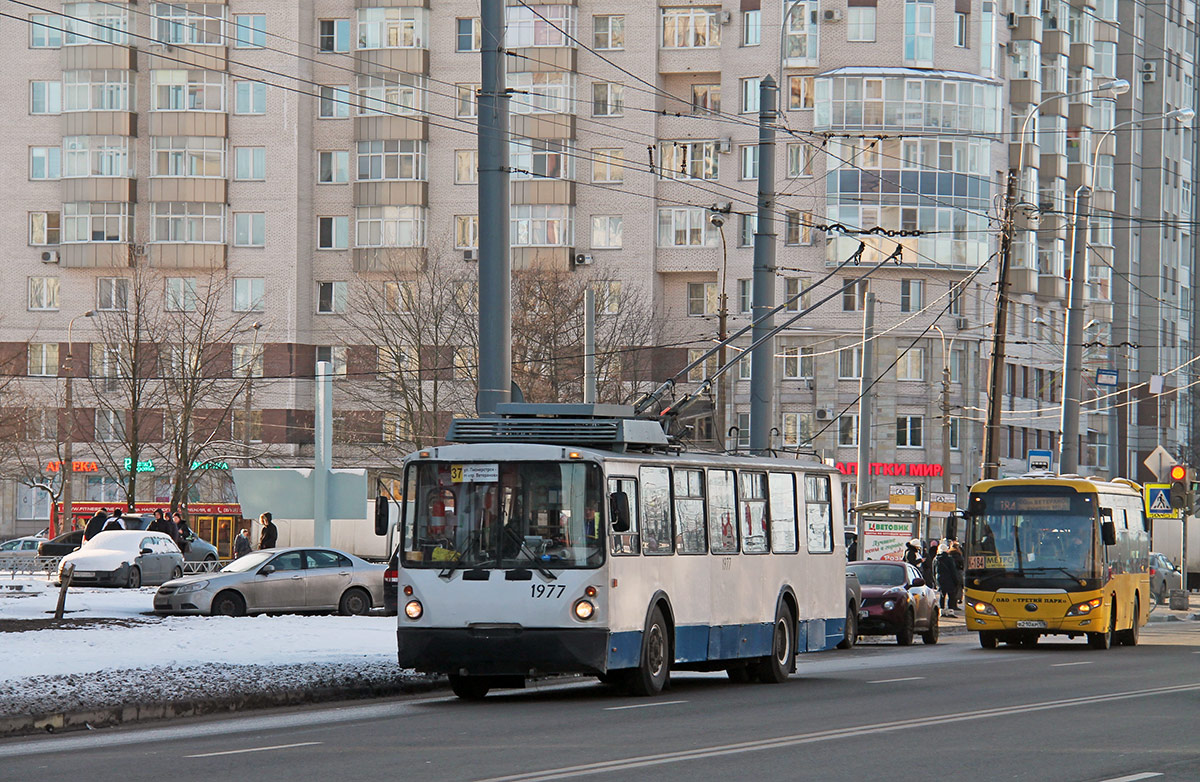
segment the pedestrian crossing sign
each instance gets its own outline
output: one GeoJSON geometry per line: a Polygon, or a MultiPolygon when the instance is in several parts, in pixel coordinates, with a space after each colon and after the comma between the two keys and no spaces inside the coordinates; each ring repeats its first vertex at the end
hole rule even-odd
{"type": "Polygon", "coordinates": [[[1177,518],[1179,512],[1171,507],[1170,498],[1170,484],[1145,484],[1144,489],[1144,499],[1147,518],[1177,518]]]}

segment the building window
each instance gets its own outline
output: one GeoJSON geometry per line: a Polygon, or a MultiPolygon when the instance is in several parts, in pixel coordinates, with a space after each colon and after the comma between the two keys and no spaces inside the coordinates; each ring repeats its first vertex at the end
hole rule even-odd
{"type": "Polygon", "coordinates": [[[29,162],[29,180],[55,180],[61,177],[61,161],[62,151],[60,147],[31,147],[29,162]]]}
{"type": "Polygon", "coordinates": [[[30,114],[37,115],[52,115],[61,113],[62,107],[62,84],[58,81],[31,81],[30,86],[30,114]]]}
{"type": "Polygon", "coordinates": [[[456,52],[479,52],[481,44],[481,23],[478,17],[456,19],[456,52]]]}
{"type": "Polygon", "coordinates": [[[785,277],[784,284],[785,312],[796,313],[808,309],[811,305],[811,278],[785,277]]]}
{"type": "Polygon", "coordinates": [[[478,152],[475,148],[465,150],[455,150],[455,184],[475,184],[478,180],[478,152]]]}
{"type": "Polygon", "coordinates": [[[902,279],[900,293],[900,311],[903,313],[909,313],[919,311],[923,306],[923,280],[915,279],[902,279]]]}
{"type": "Polygon", "coordinates": [[[262,378],[264,373],[264,350],[262,344],[252,343],[250,344],[233,344],[232,349],[232,376],[237,377],[262,378]]]}
{"type": "Polygon", "coordinates": [[[792,245],[812,245],[815,237],[814,230],[814,219],[811,212],[806,211],[788,210],[785,214],[785,244],[792,245]]]}
{"type": "Polygon", "coordinates": [[[742,23],[743,27],[742,46],[756,46],[761,44],[762,26],[761,10],[749,10],[742,13],[742,23]]]}
{"type": "Polygon", "coordinates": [[[202,111],[221,112],[225,111],[224,97],[225,85],[225,74],[216,71],[198,70],[156,69],[151,71],[151,111],[202,111]]]}
{"type": "Polygon", "coordinates": [[[243,409],[233,409],[231,436],[235,442],[250,442],[254,443],[262,441],[262,410],[252,410],[248,412],[243,409]]]}
{"type": "Polygon", "coordinates": [[[428,9],[408,7],[409,8],[359,8],[358,13],[358,49],[384,49],[425,48],[428,35],[428,9]]]}
{"type": "Polygon", "coordinates": [[[456,116],[460,118],[476,118],[478,115],[478,106],[477,95],[480,85],[471,83],[456,85],[456,116]]]}
{"type": "Polygon", "coordinates": [[[424,106],[425,78],[419,75],[409,74],[397,74],[389,77],[359,75],[357,81],[359,116],[381,116],[412,115],[421,112],[424,106]]]}
{"type": "Polygon", "coordinates": [[[28,343],[28,359],[27,374],[31,376],[57,376],[59,369],[59,343],[28,343]]]}
{"type": "Polygon", "coordinates": [[[33,212],[29,214],[29,245],[34,246],[59,245],[61,232],[60,223],[60,212],[33,212]]]}
{"type": "Polygon", "coordinates": [[[621,50],[625,48],[624,34],[625,20],[625,15],[595,15],[593,19],[593,36],[594,48],[600,50],[621,50]]]}
{"type": "Polygon", "coordinates": [[[58,277],[30,277],[28,288],[28,310],[56,311],[59,309],[59,300],[60,282],[58,277]]]}
{"type": "Polygon", "coordinates": [[[906,349],[899,355],[896,367],[896,374],[897,380],[906,381],[924,381],[924,349],[915,347],[906,349]]]}
{"type": "Polygon", "coordinates": [[[347,183],[349,179],[349,152],[345,150],[333,150],[329,151],[319,151],[318,156],[319,161],[318,172],[318,183],[347,183]]]}
{"type": "MultiPolygon", "coordinates": [[[[718,369],[718,356],[714,353],[692,368],[688,373],[687,378],[688,382],[702,382],[715,373],[718,369]]],[[[688,365],[693,364],[701,359],[708,350],[707,348],[688,348],[688,365]]]]}
{"type": "Polygon", "coordinates": [[[624,181],[624,149],[614,148],[616,149],[592,149],[592,182],[597,183],[620,183],[624,181]]]}
{"type": "Polygon", "coordinates": [[[330,282],[318,282],[317,314],[336,314],[345,312],[347,303],[347,284],[343,281],[334,281],[330,282]]]}
{"type": "Polygon", "coordinates": [[[852,447],[858,445],[858,431],[859,427],[858,423],[859,415],[842,413],[837,420],[838,442],[839,447],[852,447]]]}
{"type": "Polygon", "coordinates": [[[327,216],[318,218],[318,249],[331,250],[341,250],[348,249],[349,245],[348,235],[349,231],[349,218],[345,216],[327,216]]]}
{"type": "Polygon", "coordinates": [[[465,250],[478,248],[478,215],[456,215],[455,220],[455,248],[465,250]]]}
{"type": "Polygon", "coordinates": [[[708,210],[697,207],[680,207],[676,208],[660,208],[658,212],[658,247],[677,247],[716,246],[719,238],[717,231],[711,230],[708,218],[708,210]]]}
{"type": "Polygon", "coordinates": [[[604,280],[592,283],[592,287],[595,293],[595,306],[597,315],[612,315],[619,314],[620,310],[622,285],[620,281],[604,280]]]}
{"type": "Polygon", "coordinates": [[[160,177],[223,178],[225,174],[225,139],[217,137],[178,137],[156,136],[151,138],[151,176],[160,177]]]}
{"type": "Polygon", "coordinates": [[[344,377],[347,373],[347,350],[345,346],[317,346],[316,351],[316,360],[318,363],[323,361],[330,364],[330,372],[332,376],[344,377]]]}
{"type": "Polygon", "coordinates": [[[812,413],[783,413],[781,430],[783,447],[794,447],[811,443],[815,421],[812,413]]]}
{"type": "Polygon", "coordinates": [[[155,40],[163,44],[194,45],[220,45],[224,43],[222,30],[226,8],[224,3],[195,3],[179,4],[162,2],[152,4],[154,19],[153,27],[155,40]]]}
{"type": "Polygon", "coordinates": [[[786,147],[786,170],[788,178],[813,177],[813,163],[815,156],[815,149],[810,143],[789,143],[786,147]]]}
{"type": "Polygon", "coordinates": [[[919,416],[897,416],[896,421],[896,446],[903,448],[923,448],[922,432],[923,428],[923,418],[919,416]]]}
{"type": "Polygon", "coordinates": [[[240,115],[260,115],[266,113],[266,85],[260,82],[242,81],[234,81],[235,105],[234,113],[240,115]]]}
{"type": "Polygon", "coordinates": [[[104,43],[123,46],[128,44],[129,12],[126,7],[114,4],[94,3],[78,3],[64,6],[64,17],[65,25],[64,45],[94,45],[98,43],[104,43]]]}
{"type": "Polygon", "coordinates": [[[565,114],[574,112],[575,88],[575,74],[567,72],[513,72],[508,74],[507,87],[520,93],[521,100],[512,102],[511,111],[515,114],[565,114]]]}
{"type": "Polygon", "coordinates": [[[413,431],[410,418],[404,414],[386,410],[383,417],[382,438],[385,443],[398,444],[404,444],[413,442],[413,431]]]}
{"type": "Polygon", "coordinates": [[[752,302],[753,280],[748,278],[737,279],[738,313],[746,315],[752,312],[752,302]]]}
{"type": "Polygon", "coordinates": [[[265,180],[265,147],[236,147],[235,152],[235,180],[252,181],[260,181],[265,180]]]}
{"type": "Polygon", "coordinates": [[[847,41],[854,42],[873,42],[876,38],[876,6],[849,6],[846,13],[847,27],[847,41]]]}
{"type": "Polygon", "coordinates": [[[384,297],[386,311],[390,314],[408,314],[414,311],[414,293],[413,284],[408,281],[393,281],[384,283],[384,297]]]}
{"type": "Polygon", "coordinates": [[[376,206],[376,207],[356,207],[356,247],[423,247],[425,240],[425,209],[419,206],[376,206]]]}
{"type": "Polygon", "coordinates": [[[250,15],[234,15],[236,36],[234,44],[236,48],[264,48],[266,40],[266,16],[261,14],[254,14],[250,15]]]}
{"type": "Polygon", "coordinates": [[[265,278],[235,278],[233,282],[233,311],[238,312],[260,312],[265,311],[264,294],[265,278]]]}
{"type": "Polygon", "coordinates": [[[95,420],[94,439],[99,442],[122,442],[125,438],[125,416],[124,411],[101,409],[96,409],[95,414],[95,420]]]}
{"type": "Polygon", "coordinates": [[[658,146],[659,158],[659,176],[664,179],[689,179],[718,180],[718,157],[716,141],[660,141],[658,146]]]}
{"type": "Polygon", "coordinates": [[[784,349],[784,376],[789,379],[813,379],[815,370],[815,352],[813,347],[792,346],[784,349]]]}
{"type": "Polygon", "coordinates": [[[195,279],[186,277],[170,277],[165,279],[165,308],[169,311],[195,311],[197,299],[195,279]]]}
{"type": "Polygon", "coordinates": [[[757,77],[745,78],[740,80],[741,88],[741,113],[758,113],[760,109],[760,85],[761,79],[757,77]]]}
{"type": "Polygon", "coordinates": [[[133,177],[132,157],[130,153],[130,138],[122,136],[69,136],[63,138],[63,177],[133,177]]]}
{"type": "Polygon", "coordinates": [[[62,109],[67,112],[82,111],[129,111],[132,86],[132,75],[130,71],[120,70],[76,70],[63,72],[62,93],[62,109]]]}
{"type": "Polygon", "coordinates": [[[840,349],[838,353],[839,359],[839,379],[860,379],[862,375],[863,356],[862,347],[850,347],[840,349]]]}
{"type": "Polygon", "coordinates": [[[661,9],[662,25],[662,48],[714,48],[720,46],[720,7],[675,7],[661,9]]]}
{"type": "Polygon", "coordinates": [[[97,309],[101,311],[126,311],[129,295],[129,280],[125,278],[97,278],[97,309]]]}
{"type": "Polygon", "coordinates": [[[951,417],[949,420],[949,438],[951,450],[960,450],[960,419],[951,417]]]}
{"type": "Polygon", "coordinates": [[[721,103],[720,99],[721,89],[719,84],[694,84],[692,90],[691,114],[720,113],[721,103]]]}
{"type": "Polygon", "coordinates": [[[30,48],[59,48],[63,45],[62,18],[54,14],[31,14],[30,19],[30,48]]]}
{"type": "Polygon", "coordinates": [[[511,205],[510,242],[513,247],[532,246],[571,246],[573,239],[572,207],[565,205],[511,205]]]}
{"type": "Polygon", "coordinates": [[[151,204],[151,242],[162,243],[204,243],[217,244],[225,242],[224,230],[225,208],[223,204],[194,202],[156,202],[151,204]]]}
{"type": "Polygon", "coordinates": [[[935,4],[929,0],[905,0],[905,23],[904,57],[907,65],[932,66],[934,46],[934,20],[935,4]]]}
{"type": "Polygon", "coordinates": [[[718,287],[716,282],[687,283],[687,315],[692,316],[709,316],[717,314],[719,306],[719,297],[718,287]]]}
{"type": "Polygon", "coordinates": [[[132,205],[124,202],[82,202],[64,204],[62,215],[62,242],[67,243],[106,242],[128,242],[132,234],[132,205]]]}
{"type": "Polygon", "coordinates": [[[601,82],[593,82],[593,116],[622,116],[624,107],[623,98],[624,84],[601,82]]]}
{"type": "Polygon", "coordinates": [[[955,47],[967,48],[969,44],[968,40],[969,32],[969,14],[956,12],[955,15],[955,47]]]}
{"type": "Polygon", "coordinates": [[[739,214],[739,246],[748,247],[753,246],[757,229],[757,214],[739,214]]]}
{"type": "Polygon", "coordinates": [[[321,19],[319,23],[319,51],[323,53],[342,53],[350,51],[350,19],[321,19]]]}
{"type": "Polygon", "coordinates": [[[596,249],[618,249],[622,247],[623,219],[621,215],[593,215],[591,221],[591,248],[596,249]]]}
{"type": "Polygon", "coordinates": [[[814,108],[814,76],[788,76],[788,82],[789,86],[788,109],[793,110],[810,109],[814,108]]]}
{"type": "Polygon", "coordinates": [[[848,280],[844,280],[844,287],[842,293],[842,312],[856,312],[865,310],[866,295],[868,288],[868,280],[862,280],[856,281],[848,280]]]}
{"type": "Polygon", "coordinates": [[[541,5],[519,6],[511,5],[506,8],[506,46],[510,48],[533,47],[562,47],[574,45],[575,9],[574,5],[541,5]]]}
{"type": "Polygon", "coordinates": [[[319,118],[349,118],[354,94],[345,86],[321,86],[319,90],[319,118]]]}
{"type": "Polygon", "coordinates": [[[574,179],[574,155],[571,154],[572,142],[566,140],[514,139],[510,145],[510,166],[512,179],[574,179]]]}

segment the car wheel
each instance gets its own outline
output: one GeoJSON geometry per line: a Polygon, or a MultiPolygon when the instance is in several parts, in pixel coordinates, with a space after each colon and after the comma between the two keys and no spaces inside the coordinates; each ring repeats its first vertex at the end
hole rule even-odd
{"type": "Polygon", "coordinates": [[[763,683],[782,683],[789,677],[794,659],[794,634],[795,622],[790,608],[785,605],[781,607],[775,620],[770,654],[760,659],[755,666],[756,678],[763,683]]]}
{"type": "Polygon", "coordinates": [[[182,577],[183,573],[182,567],[178,565],[174,567],[170,576],[170,580],[178,579],[182,577]]]}
{"type": "Polygon", "coordinates": [[[225,591],[220,593],[215,597],[211,606],[210,613],[216,615],[235,617],[245,616],[246,612],[246,604],[244,599],[239,593],[232,591],[225,591]]]}
{"type": "Polygon", "coordinates": [[[837,649],[849,649],[853,647],[856,641],[858,632],[857,633],[858,617],[857,612],[853,604],[847,606],[847,613],[845,622],[843,638],[837,645],[837,649]]]}
{"type": "Polygon", "coordinates": [[[896,635],[898,645],[903,646],[908,646],[913,643],[914,635],[914,618],[911,610],[906,612],[904,622],[896,635]]]}
{"type": "Polygon", "coordinates": [[[642,696],[653,696],[659,694],[665,687],[669,679],[671,655],[667,626],[660,608],[656,607],[651,611],[643,636],[640,661],[631,678],[630,687],[632,694],[642,696]]]}
{"type": "Polygon", "coordinates": [[[979,631],[979,638],[980,646],[985,649],[993,649],[997,648],[998,640],[996,633],[992,631],[979,631]]]}
{"type": "Polygon", "coordinates": [[[204,562],[217,562],[217,557],[210,553],[205,557],[204,562]]]}
{"type": "Polygon", "coordinates": [[[931,611],[929,629],[921,634],[923,643],[927,645],[933,645],[937,643],[940,635],[939,620],[939,614],[936,609],[931,611]]]}
{"type": "Polygon", "coordinates": [[[491,688],[491,682],[487,677],[450,674],[449,679],[452,691],[459,699],[479,701],[485,698],[491,688]]]}
{"type": "Polygon", "coordinates": [[[1098,650],[1106,650],[1111,647],[1113,639],[1113,627],[1116,617],[1114,608],[1106,631],[1090,633],[1087,634],[1088,643],[1091,648],[1098,650]]]}
{"type": "Polygon", "coordinates": [[[371,607],[371,600],[369,594],[361,588],[350,588],[342,596],[339,602],[339,614],[344,616],[355,615],[355,616],[367,614],[371,607]]]}
{"type": "Polygon", "coordinates": [[[126,586],[129,588],[135,589],[140,588],[142,582],[141,577],[141,572],[138,566],[134,565],[130,569],[128,574],[126,586]]]}

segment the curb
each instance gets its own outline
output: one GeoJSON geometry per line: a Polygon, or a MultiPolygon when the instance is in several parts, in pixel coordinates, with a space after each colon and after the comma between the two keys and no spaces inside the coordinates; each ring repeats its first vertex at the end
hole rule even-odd
{"type": "Polygon", "coordinates": [[[269,693],[256,693],[225,698],[195,699],[144,704],[131,704],[107,708],[13,716],[0,716],[0,737],[6,738],[39,733],[53,733],[109,727],[125,724],[238,711],[403,695],[416,695],[444,689],[446,680],[439,678],[426,680],[399,680],[391,684],[336,688],[326,687],[286,690],[269,693]]]}

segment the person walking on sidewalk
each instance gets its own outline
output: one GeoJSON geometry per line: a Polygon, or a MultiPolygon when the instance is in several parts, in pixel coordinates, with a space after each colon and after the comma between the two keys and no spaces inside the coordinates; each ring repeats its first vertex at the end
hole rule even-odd
{"type": "Polygon", "coordinates": [[[955,564],[957,576],[956,580],[957,584],[957,590],[954,597],[952,608],[956,608],[963,597],[963,589],[965,582],[965,557],[962,550],[961,544],[956,540],[950,540],[950,554],[955,564]]]}
{"type": "Polygon", "coordinates": [[[941,616],[955,617],[954,611],[957,607],[957,599],[959,584],[959,573],[950,549],[949,544],[943,541],[939,547],[934,566],[940,595],[939,600],[941,616]]]}
{"type": "Polygon", "coordinates": [[[259,541],[259,550],[276,548],[278,536],[278,528],[273,524],[271,512],[264,512],[260,517],[262,528],[259,541]]]}
{"type": "Polygon", "coordinates": [[[912,538],[906,545],[906,550],[902,559],[907,563],[920,569],[922,564],[921,545],[921,541],[917,538],[912,538]]]}
{"type": "Polygon", "coordinates": [[[85,526],[85,530],[83,538],[86,541],[93,538],[102,531],[108,516],[107,509],[102,507],[89,519],[85,526]]]}
{"type": "Polygon", "coordinates": [[[235,538],[234,543],[234,558],[236,559],[251,552],[252,546],[247,529],[241,529],[239,533],[235,538]]]}

